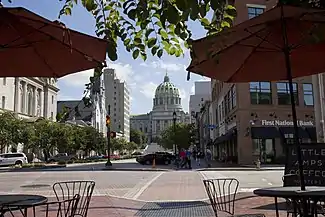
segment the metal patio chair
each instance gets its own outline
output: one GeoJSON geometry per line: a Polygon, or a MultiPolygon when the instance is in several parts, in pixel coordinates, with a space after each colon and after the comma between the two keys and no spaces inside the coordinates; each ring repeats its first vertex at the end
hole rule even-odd
{"type": "Polygon", "coordinates": [[[95,181],[66,181],[64,182],[58,182],[53,185],[53,190],[58,201],[72,198],[76,194],[80,195],[80,198],[77,209],[74,215],[74,216],[87,217],[89,206],[94,189],[95,185],[95,181]]]}
{"type": "Polygon", "coordinates": [[[12,217],[71,217],[75,216],[76,211],[80,200],[80,196],[79,195],[75,195],[75,196],[69,199],[58,201],[47,202],[43,204],[30,207],[26,208],[27,207],[14,207],[10,206],[6,207],[7,213],[12,217]]]}
{"type": "MultiPolygon", "coordinates": [[[[287,217],[291,216],[289,215],[295,216],[295,213],[300,212],[302,211],[300,210],[296,210],[295,211],[293,202],[289,199],[285,199],[286,203],[287,217]]],[[[291,186],[286,183],[294,183],[294,179],[295,180],[299,178],[299,176],[295,174],[286,174],[282,176],[283,187],[284,186],[291,186]]],[[[325,214],[325,208],[324,210],[325,205],[325,201],[324,199],[320,201],[319,201],[316,207],[318,209],[316,210],[317,214],[319,214],[324,216],[325,214]]],[[[312,201],[307,201],[307,204],[312,203],[312,201]]]]}
{"type": "Polygon", "coordinates": [[[204,185],[210,201],[211,205],[216,217],[218,217],[218,212],[224,212],[230,215],[230,216],[245,217],[265,217],[265,215],[263,214],[251,214],[235,215],[235,207],[236,195],[238,190],[239,182],[237,179],[231,178],[226,178],[222,179],[211,179],[203,180],[204,185]]]}

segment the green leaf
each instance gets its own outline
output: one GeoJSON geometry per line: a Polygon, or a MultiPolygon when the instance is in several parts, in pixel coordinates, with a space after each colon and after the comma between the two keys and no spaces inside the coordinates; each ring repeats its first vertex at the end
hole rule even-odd
{"type": "Polygon", "coordinates": [[[147,29],[145,35],[146,38],[148,38],[151,33],[154,32],[154,29],[147,29]]]}
{"type": "Polygon", "coordinates": [[[116,61],[118,59],[116,46],[112,45],[112,43],[109,43],[107,47],[107,54],[110,60],[112,61],[116,61]]]}
{"type": "Polygon", "coordinates": [[[161,28],[159,31],[159,33],[163,39],[168,39],[168,35],[166,31],[165,31],[161,28]]]}
{"type": "Polygon", "coordinates": [[[180,16],[178,11],[173,5],[169,5],[169,7],[167,9],[167,21],[172,24],[176,24],[175,25],[180,21],[180,16]]]}
{"type": "Polygon", "coordinates": [[[201,19],[201,23],[204,27],[205,24],[206,26],[210,25],[210,23],[208,19],[207,18],[203,18],[201,19]]]}
{"type": "Polygon", "coordinates": [[[141,44],[139,43],[143,43],[142,42],[141,38],[134,38],[134,40],[135,42],[141,44]]]}
{"type": "Polygon", "coordinates": [[[160,59],[161,58],[163,54],[163,49],[159,49],[161,50],[158,50],[157,55],[160,59]]]}
{"type": "Polygon", "coordinates": [[[71,8],[70,7],[66,7],[64,10],[65,15],[71,15],[72,13],[71,8]]]}
{"type": "Polygon", "coordinates": [[[146,53],[142,53],[141,51],[141,57],[145,62],[147,58],[147,57],[146,53]]]}
{"type": "Polygon", "coordinates": [[[175,47],[171,47],[169,50],[169,54],[172,55],[174,55],[176,51],[175,47]]]}
{"type": "Polygon", "coordinates": [[[157,51],[159,48],[158,46],[154,46],[153,48],[152,46],[151,52],[153,56],[156,55],[157,51]]]}
{"type": "Polygon", "coordinates": [[[124,45],[128,45],[131,41],[131,39],[127,38],[129,39],[125,39],[124,41],[124,45]]]}
{"type": "Polygon", "coordinates": [[[136,15],[136,9],[132,9],[127,13],[129,14],[127,14],[130,19],[135,21],[136,15]]]}
{"type": "Polygon", "coordinates": [[[141,50],[137,49],[135,50],[134,50],[132,54],[133,58],[133,59],[137,59],[140,53],[140,51],[141,50]]]}
{"type": "Polygon", "coordinates": [[[186,11],[184,10],[188,9],[187,4],[187,0],[176,0],[176,4],[177,8],[183,11],[186,11]]]}
{"type": "Polygon", "coordinates": [[[148,48],[151,48],[156,44],[157,40],[156,38],[150,38],[147,43],[148,44],[148,48]]]}

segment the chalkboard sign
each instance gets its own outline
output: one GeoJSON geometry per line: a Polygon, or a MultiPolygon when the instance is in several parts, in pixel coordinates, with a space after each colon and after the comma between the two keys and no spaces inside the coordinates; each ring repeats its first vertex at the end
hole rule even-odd
{"type": "MultiPolygon", "coordinates": [[[[305,143],[301,145],[301,150],[303,166],[303,171],[305,183],[306,186],[325,186],[325,143],[305,143]]],[[[298,176],[289,176],[284,178],[284,186],[299,186],[300,184],[298,165],[296,148],[293,144],[288,147],[288,152],[286,164],[285,169],[285,174],[295,174],[298,176]]]]}

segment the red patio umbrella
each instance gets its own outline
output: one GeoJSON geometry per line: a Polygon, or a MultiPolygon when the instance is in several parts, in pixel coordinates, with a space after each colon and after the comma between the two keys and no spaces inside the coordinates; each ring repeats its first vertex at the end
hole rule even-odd
{"type": "Polygon", "coordinates": [[[317,74],[325,71],[325,10],[302,8],[303,7],[285,6],[280,4],[272,9],[256,17],[215,35],[194,41],[191,54],[192,60],[190,65],[187,70],[202,75],[225,82],[277,81],[278,80],[288,80],[291,98],[293,120],[295,132],[294,140],[297,145],[297,155],[299,167],[300,183],[303,191],[305,188],[303,173],[303,169],[298,134],[297,118],[294,100],[292,78],[317,74]]]}
{"type": "Polygon", "coordinates": [[[81,33],[67,28],[62,24],[58,22],[52,22],[24,8],[12,8],[0,7],[0,77],[54,77],[58,78],[69,74],[89,69],[95,68],[104,62],[106,58],[107,41],[81,33]]]}

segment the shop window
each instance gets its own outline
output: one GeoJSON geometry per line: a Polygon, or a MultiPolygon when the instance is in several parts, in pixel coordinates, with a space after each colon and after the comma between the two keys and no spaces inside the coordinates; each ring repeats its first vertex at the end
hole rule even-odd
{"type": "Polygon", "coordinates": [[[250,82],[250,90],[251,104],[272,104],[272,98],[271,83],[269,82],[250,82]]]}
{"type": "MultiPolygon", "coordinates": [[[[277,85],[277,92],[278,104],[281,105],[291,105],[291,99],[290,94],[289,83],[287,82],[279,82],[275,85],[277,85]]],[[[293,90],[295,102],[296,106],[297,105],[299,104],[298,97],[297,83],[293,83],[293,90]]]]}
{"type": "Polygon", "coordinates": [[[257,156],[263,164],[264,163],[271,163],[274,161],[275,157],[275,146],[274,139],[253,139],[253,155],[257,156]]]}
{"type": "Polygon", "coordinates": [[[308,83],[304,83],[306,84],[303,84],[303,88],[304,100],[304,105],[309,106],[313,106],[314,104],[313,92],[313,88],[312,84],[308,83]]]}
{"type": "Polygon", "coordinates": [[[247,7],[248,9],[248,13],[249,19],[253,18],[261,14],[265,11],[265,9],[261,7],[247,7]]]}

